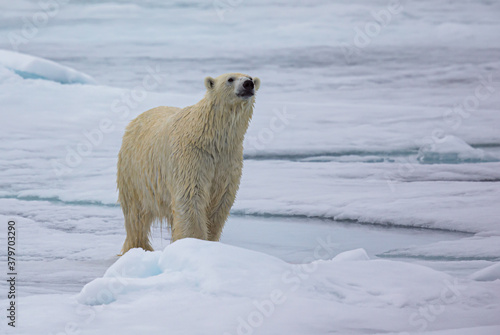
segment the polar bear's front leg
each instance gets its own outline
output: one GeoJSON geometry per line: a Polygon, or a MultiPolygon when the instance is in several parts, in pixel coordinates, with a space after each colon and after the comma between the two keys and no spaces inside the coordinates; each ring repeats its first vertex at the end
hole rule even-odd
{"type": "Polygon", "coordinates": [[[176,169],[173,177],[172,204],[173,219],[172,228],[172,241],[188,237],[207,240],[208,236],[208,223],[207,208],[210,198],[210,188],[214,173],[213,161],[202,153],[198,151],[194,151],[190,157],[185,156],[181,159],[190,163],[188,164],[182,164],[176,169]]]}
{"type": "Polygon", "coordinates": [[[238,191],[241,174],[241,167],[240,167],[233,170],[233,174],[229,176],[226,189],[221,191],[222,195],[216,202],[211,204],[208,215],[209,215],[208,232],[208,240],[213,241],[219,241],[221,236],[222,231],[230,212],[230,210],[235,200],[237,191],[238,191]]]}
{"type": "Polygon", "coordinates": [[[229,215],[230,210],[234,201],[236,192],[227,191],[223,196],[219,204],[215,207],[213,212],[209,215],[208,230],[208,240],[213,241],[219,241],[220,239],[223,228],[229,215]]]}
{"type": "Polygon", "coordinates": [[[239,186],[242,173],[243,161],[243,147],[233,154],[226,165],[224,169],[220,169],[218,174],[215,177],[216,181],[214,185],[219,185],[219,187],[214,187],[210,206],[208,210],[208,217],[209,221],[208,226],[208,240],[213,241],[219,241],[222,233],[223,228],[226,222],[233,204],[234,203],[239,186]]]}
{"type": "Polygon", "coordinates": [[[204,203],[203,199],[200,195],[196,195],[190,198],[182,197],[174,202],[173,207],[172,241],[173,242],[180,239],[189,237],[206,240],[208,236],[208,230],[207,226],[208,220],[206,213],[206,206],[204,203]]]}

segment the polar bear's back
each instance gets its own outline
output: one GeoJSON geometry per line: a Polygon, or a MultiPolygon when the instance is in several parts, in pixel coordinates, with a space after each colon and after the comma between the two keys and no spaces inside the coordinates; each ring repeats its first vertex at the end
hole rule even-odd
{"type": "Polygon", "coordinates": [[[164,154],[164,146],[168,140],[169,128],[172,127],[171,120],[174,115],[182,109],[174,107],[161,106],[149,110],[141,114],[129,123],[127,127],[124,135],[121,149],[119,154],[119,158],[124,158],[129,156],[133,159],[150,159],[156,157],[147,157],[150,155],[164,154]]]}
{"type": "Polygon", "coordinates": [[[125,136],[130,135],[137,135],[157,130],[161,130],[168,122],[171,117],[181,110],[180,108],[176,107],[161,106],[149,110],[141,114],[134,119],[129,124],[126,129],[125,136]]]}

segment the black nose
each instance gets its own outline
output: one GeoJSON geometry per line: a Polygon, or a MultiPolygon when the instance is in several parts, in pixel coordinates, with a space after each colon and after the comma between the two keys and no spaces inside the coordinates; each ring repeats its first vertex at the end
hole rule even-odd
{"type": "Polygon", "coordinates": [[[243,84],[243,88],[247,90],[255,89],[254,88],[254,84],[252,80],[246,80],[243,84]]]}

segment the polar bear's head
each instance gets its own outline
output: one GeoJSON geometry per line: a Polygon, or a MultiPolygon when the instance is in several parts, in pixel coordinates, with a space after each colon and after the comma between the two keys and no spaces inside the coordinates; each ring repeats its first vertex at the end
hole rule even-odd
{"type": "Polygon", "coordinates": [[[239,73],[226,73],[215,78],[209,77],[204,78],[208,96],[223,100],[229,103],[234,103],[240,101],[254,101],[255,92],[260,88],[260,79],[255,77],[239,73]]]}

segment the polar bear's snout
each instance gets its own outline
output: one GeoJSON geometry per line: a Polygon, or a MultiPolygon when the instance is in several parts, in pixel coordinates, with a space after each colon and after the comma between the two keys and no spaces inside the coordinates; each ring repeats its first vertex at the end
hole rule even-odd
{"type": "Polygon", "coordinates": [[[241,97],[247,98],[252,97],[255,93],[255,86],[253,80],[250,78],[242,78],[242,83],[238,89],[237,95],[241,97]]]}

